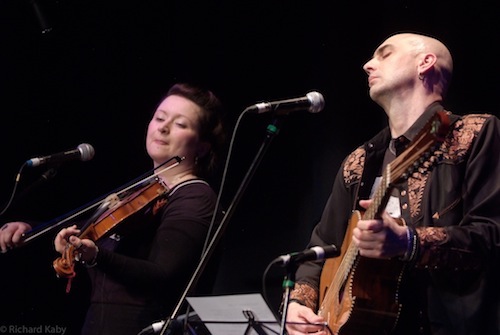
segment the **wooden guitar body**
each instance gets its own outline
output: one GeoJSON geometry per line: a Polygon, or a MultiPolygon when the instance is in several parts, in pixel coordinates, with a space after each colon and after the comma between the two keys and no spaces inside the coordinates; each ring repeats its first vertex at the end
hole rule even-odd
{"type": "Polygon", "coordinates": [[[351,243],[352,237],[352,232],[362,215],[359,211],[355,211],[352,216],[341,249],[340,257],[328,259],[325,263],[321,277],[320,298],[321,304],[318,314],[324,317],[332,331],[336,335],[373,335],[388,334],[396,325],[402,307],[398,299],[398,293],[404,271],[404,262],[397,260],[385,260],[369,258],[360,256],[356,247],[351,243]]]}

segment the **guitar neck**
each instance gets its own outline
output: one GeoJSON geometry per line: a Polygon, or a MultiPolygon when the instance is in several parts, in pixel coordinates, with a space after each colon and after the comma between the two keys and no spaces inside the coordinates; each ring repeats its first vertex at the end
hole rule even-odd
{"type": "Polygon", "coordinates": [[[389,200],[392,191],[394,187],[389,181],[391,179],[387,176],[390,176],[390,165],[388,165],[384,171],[382,177],[381,182],[374,194],[372,200],[373,200],[372,205],[368,207],[363,215],[363,219],[379,219],[389,200]]]}

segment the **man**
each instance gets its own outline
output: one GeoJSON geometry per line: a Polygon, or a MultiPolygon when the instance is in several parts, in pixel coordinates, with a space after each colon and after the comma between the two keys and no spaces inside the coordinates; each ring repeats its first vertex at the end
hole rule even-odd
{"type": "MultiPolygon", "coordinates": [[[[362,67],[368,75],[370,97],[383,108],[388,117],[388,127],[350,154],[343,163],[336,177],[332,191],[320,221],[312,232],[309,246],[333,244],[343,247],[339,259],[327,260],[322,274],[323,264],[308,262],[297,268],[295,286],[291,293],[286,315],[288,335],[312,333],[327,334],[329,330],[320,323],[327,323],[333,333],[344,335],[355,334],[500,334],[500,271],[498,266],[500,257],[500,123],[498,118],[487,114],[455,115],[444,110],[442,104],[450,82],[453,66],[451,54],[445,45],[434,38],[420,34],[400,33],[391,36],[376,49],[372,58],[362,67]],[[444,116],[442,123],[450,123],[442,143],[432,153],[435,159],[432,168],[418,170],[387,187],[388,197],[379,199],[380,182],[391,176],[395,167],[414,164],[402,154],[412,149],[417,138],[433,119],[444,116]],[[394,278],[380,279],[388,269],[396,269],[394,278]],[[365,211],[371,215],[350,221],[351,216],[365,211]],[[350,261],[348,252],[355,250],[355,259],[350,261]],[[389,286],[380,290],[374,283],[389,286]],[[336,262],[332,269],[325,266],[331,262],[336,262]],[[393,170],[387,171],[388,163],[393,170]],[[392,300],[384,304],[379,301],[392,300]]],[[[422,165],[429,167],[431,158],[422,165]]]]}

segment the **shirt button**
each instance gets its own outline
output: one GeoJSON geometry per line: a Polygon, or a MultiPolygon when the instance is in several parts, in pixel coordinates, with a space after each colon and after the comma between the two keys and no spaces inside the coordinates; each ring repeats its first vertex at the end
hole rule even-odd
{"type": "Polygon", "coordinates": [[[407,203],[406,203],[402,205],[402,207],[405,211],[407,209],[408,205],[407,203]]]}
{"type": "Polygon", "coordinates": [[[406,196],[406,190],[402,190],[401,192],[401,196],[404,196],[402,197],[406,196]]]}

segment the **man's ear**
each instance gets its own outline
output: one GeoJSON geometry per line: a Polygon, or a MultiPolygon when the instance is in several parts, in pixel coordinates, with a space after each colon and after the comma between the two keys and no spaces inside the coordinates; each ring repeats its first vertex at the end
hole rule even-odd
{"type": "Polygon", "coordinates": [[[424,56],[420,61],[418,65],[418,73],[424,75],[433,69],[433,68],[437,61],[437,57],[434,53],[428,53],[424,55],[424,56]]]}

